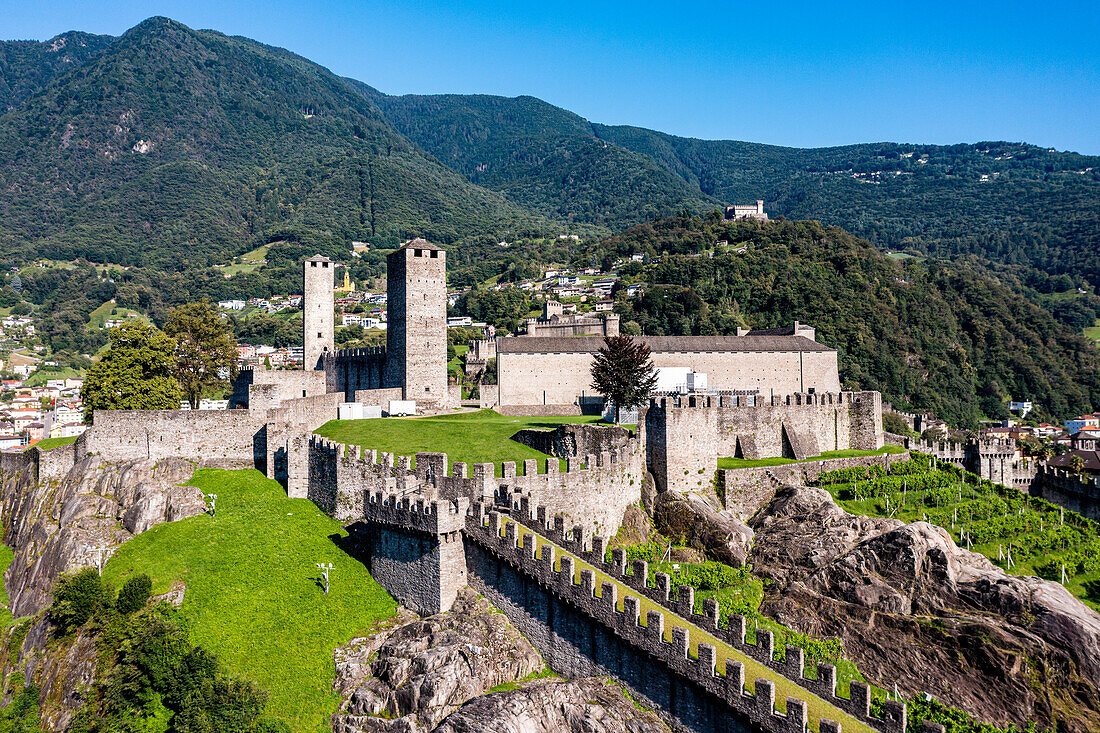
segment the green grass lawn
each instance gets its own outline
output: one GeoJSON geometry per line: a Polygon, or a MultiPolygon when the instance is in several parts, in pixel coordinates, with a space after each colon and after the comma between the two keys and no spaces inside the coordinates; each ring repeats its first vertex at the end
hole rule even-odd
{"type": "Polygon", "coordinates": [[[331,689],[334,676],[333,648],[369,631],[374,624],[393,615],[397,604],[369,575],[364,565],[341,550],[333,540],[347,536],[340,524],[320,512],[310,500],[287,498],[281,486],[254,470],[233,471],[204,469],[197,471],[190,483],[209,493],[217,493],[217,518],[204,515],[157,526],[123,544],[105,567],[104,574],[117,588],[132,573],[146,572],[154,579],[154,593],[163,593],[178,579],[187,585],[182,611],[191,624],[191,642],[210,648],[232,672],[257,682],[269,692],[268,714],[285,719],[295,733],[328,733],[330,716],[337,710],[339,698],[331,689]],[[333,563],[330,595],[324,596],[315,562],[333,563]]]}
{"type": "Polygon", "coordinates": [[[1084,335],[1088,338],[1095,341],[1100,342],[1100,320],[1098,320],[1095,326],[1084,329],[1084,335]]]}
{"type": "Polygon", "coordinates": [[[405,419],[386,418],[348,421],[331,421],[317,429],[316,434],[334,441],[401,455],[413,455],[417,452],[447,452],[450,464],[465,462],[472,468],[473,463],[495,462],[497,475],[501,475],[501,461],[517,461],[517,473],[523,473],[522,460],[539,459],[539,472],[545,472],[545,460],[549,456],[512,440],[511,436],[523,428],[552,428],[564,423],[599,423],[600,416],[526,417],[506,417],[489,409],[476,412],[442,416],[405,419]]]}
{"type": "Polygon", "coordinates": [[[745,459],[730,457],[718,458],[718,469],[728,469],[775,466],[837,458],[843,458],[898,454],[905,453],[905,448],[887,443],[881,450],[857,450],[849,449],[823,452],[822,454],[801,461],[794,459],[786,458],[745,459]]]}
{"type": "Polygon", "coordinates": [[[75,378],[82,376],[81,372],[75,369],[68,367],[40,367],[28,378],[24,382],[24,386],[44,386],[48,380],[75,378]]]}
{"type": "Polygon", "coordinates": [[[131,314],[135,314],[148,322],[148,320],[132,309],[118,306],[114,303],[109,301],[104,303],[89,314],[89,321],[87,327],[91,330],[98,330],[102,329],[104,324],[107,320],[118,319],[125,319],[131,314]]]}
{"type": "Polygon", "coordinates": [[[71,436],[73,437],[53,438],[45,438],[34,445],[42,450],[48,450],[66,445],[69,445],[76,442],[78,436],[71,436]]]}
{"type": "Polygon", "coordinates": [[[455,345],[455,357],[449,361],[447,366],[449,374],[462,374],[464,371],[464,367],[462,358],[469,350],[469,345],[455,345]]]}

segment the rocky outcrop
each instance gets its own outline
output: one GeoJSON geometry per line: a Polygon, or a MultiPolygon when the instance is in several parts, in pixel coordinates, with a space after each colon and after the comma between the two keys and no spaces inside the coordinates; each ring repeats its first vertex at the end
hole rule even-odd
{"type": "Polygon", "coordinates": [[[657,494],[655,502],[654,520],[659,531],[679,544],[692,548],[717,561],[736,566],[743,566],[753,545],[753,530],[748,526],[733,512],[716,508],[704,495],[693,492],[687,495],[672,491],[657,494]]]}
{"type": "Polygon", "coordinates": [[[342,695],[341,711],[332,717],[332,733],[452,733],[482,731],[486,733],[558,733],[562,731],[583,731],[587,733],[667,733],[668,729],[656,714],[637,708],[619,687],[599,677],[567,681],[542,679],[516,684],[544,668],[542,659],[526,639],[488,601],[468,589],[461,592],[451,611],[422,619],[403,609],[374,633],[335,650],[337,673],[334,689],[342,695]],[[495,686],[513,684],[513,690],[489,693],[495,686]]]}
{"type": "Polygon", "coordinates": [[[524,637],[488,601],[469,590],[463,590],[450,611],[423,619],[413,617],[400,625],[388,628],[337,650],[338,677],[334,687],[345,696],[344,705],[332,723],[335,730],[373,730],[363,718],[382,716],[399,719],[430,729],[468,700],[484,694],[495,686],[516,681],[543,669],[541,657],[524,637]]]}
{"type": "Polygon", "coordinates": [[[1034,720],[1044,727],[1083,733],[1100,729],[1100,617],[1058,584],[1031,577],[1007,575],[982,556],[957,547],[945,530],[923,522],[913,523],[853,516],[839,508],[822,489],[785,488],[752,521],[756,541],[750,559],[756,571],[776,581],[767,586],[762,612],[806,634],[841,638],[848,656],[872,682],[912,696],[925,691],[986,721],[1001,724],[1034,720]]]}
{"type": "Polygon", "coordinates": [[[4,543],[13,549],[16,555],[4,578],[14,616],[33,615],[48,605],[55,580],[61,573],[96,564],[97,552],[92,548],[105,548],[103,561],[117,545],[157,524],[199,514],[206,510],[201,490],[181,485],[194,473],[196,463],[180,459],[142,460],[108,463],[93,455],[82,459],[60,478],[35,481],[31,470],[1,475],[0,494],[5,532],[4,543]]]}
{"type": "Polygon", "coordinates": [[[26,622],[29,626],[20,648],[9,652],[10,657],[18,657],[16,668],[4,670],[22,672],[26,681],[34,680],[39,686],[39,704],[40,726],[43,730],[54,731],[67,730],[77,710],[84,702],[84,694],[94,680],[97,667],[97,649],[92,637],[83,629],[68,638],[59,641],[52,636],[53,626],[43,617],[26,622]]]}
{"type": "Polygon", "coordinates": [[[636,708],[620,687],[602,678],[583,678],[578,680],[531,683],[519,689],[481,697],[471,701],[446,719],[432,733],[560,733],[567,731],[590,733],[668,733],[669,729],[655,713],[636,708]]]}

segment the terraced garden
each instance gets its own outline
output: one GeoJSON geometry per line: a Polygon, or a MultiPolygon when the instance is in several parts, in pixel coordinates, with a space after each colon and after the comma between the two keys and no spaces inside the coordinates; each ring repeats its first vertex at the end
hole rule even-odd
{"type": "Polygon", "coordinates": [[[916,453],[913,460],[891,466],[889,476],[881,466],[848,469],[822,474],[818,481],[848,512],[870,516],[897,518],[907,522],[924,520],[948,530],[957,544],[982,554],[1011,574],[1033,575],[1065,583],[1066,588],[1093,608],[1100,611],[1100,530],[1098,523],[1039,498],[981,479],[976,475],[916,453]]]}

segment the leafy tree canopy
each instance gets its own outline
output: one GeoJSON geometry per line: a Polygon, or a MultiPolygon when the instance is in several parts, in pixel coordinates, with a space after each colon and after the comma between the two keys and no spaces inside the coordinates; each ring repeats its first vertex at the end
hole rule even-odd
{"type": "Polygon", "coordinates": [[[175,341],[154,326],[135,319],[111,329],[109,348],[102,358],[88,369],[81,392],[87,415],[94,421],[94,411],[118,409],[175,409],[179,407],[182,392],[176,376],[175,341]]]}

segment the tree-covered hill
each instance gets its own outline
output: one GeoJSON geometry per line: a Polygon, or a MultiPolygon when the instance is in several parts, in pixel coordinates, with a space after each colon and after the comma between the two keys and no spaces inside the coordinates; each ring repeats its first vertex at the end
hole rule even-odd
{"type": "Polygon", "coordinates": [[[607,233],[684,210],[708,211],[717,204],[764,199],[770,214],[840,225],[882,247],[952,256],[972,253],[1002,264],[1034,267],[1084,283],[1100,284],[1100,159],[1017,143],[985,143],[944,146],[879,143],[816,149],[796,149],[742,142],[692,140],[640,128],[603,126],[532,97],[507,98],[481,95],[388,96],[359,81],[344,79],[288,51],[154,17],[117,38],[70,32],[45,42],[0,42],[0,134],[0,257],[19,260],[42,256],[178,269],[213,264],[273,240],[345,247],[352,238],[386,247],[416,234],[464,250],[530,235],[607,233]]]}
{"type": "Polygon", "coordinates": [[[89,34],[77,31],[70,31],[46,41],[12,41],[0,43],[0,114],[12,110],[45,87],[50,81],[101,53],[116,40],[110,36],[89,34]]]}
{"type": "Polygon", "coordinates": [[[838,349],[844,388],[879,390],[897,405],[929,411],[957,425],[973,427],[983,417],[1006,417],[1009,398],[1034,400],[1039,416],[1053,417],[1082,412],[1100,405],[1100,350],[1020,292],[1009,288],[972,263],[889,258],[869,243],[835,227],[825,227],[815,222],[730,223],[692,216],[645,223],[604,241],[594,250],[597,257],[643,251],[666,253],[640,275],[650,285],[639,299],[618,298],[616,307],[625,322],[634,321],[648,334],[694,334],[727,333],[743,323],[756,327],[779,327],[797,320],[816,326],[819,341],[838,349]],[[729,241],[729,249],[714,249],[715,242],[729,241]],[[714,257],[698,255],[709,248],[714,257]]]}
{"type": "Polygon", "coordinates": [[[732,141],[709,141],[681,138],[640,128],[593,125],[597,136],[653,158],[710,196],[726,201],[750,201],[763,197],[770,212],[796,219],[813,219],[840,226],[885,248],[915,250],[940,255],[978,254],[1002,263],[1036,267],[1050,273],[1080,276],[1100,285],[1100,157],[1055,151],[1021,143],[988,142],[947,146],[882,143],[815,149],[798,149],[732,141]]]}
{"type": "Polygon", "coordinates": [[[514,202],[551,217],[613,228],[674,214],[683,208],[710,209],[718,202],[648,156],[598,138],[587,120],[528,95],[510,99],[485,95],[386,96],[376,93],[372,98],[397,129],[470,181],[500,192],[514,202]]]}
{"type": "Polygon", "coordinates": [[[211,31],[196,31],[162,17],[141,23],[81,65],[46,82],[40,91],[0,120],[0,202],[5,215],[0,230],[0,257],[41,255],[178,269],[217,262],[267,241],[291,239],[352,240],[393,243],[416,233],[446,244],[479,234],[501,235],[541,223],[496,193],[477,187],[433,159],[394,130],[356,85],[288,52],[211,31]]]}

